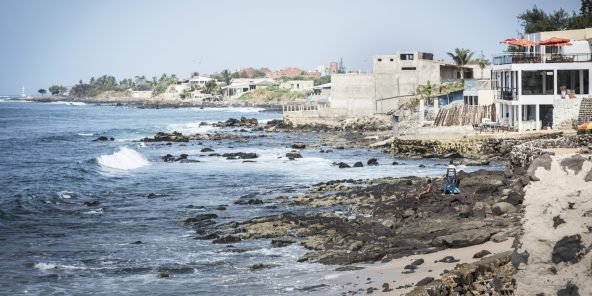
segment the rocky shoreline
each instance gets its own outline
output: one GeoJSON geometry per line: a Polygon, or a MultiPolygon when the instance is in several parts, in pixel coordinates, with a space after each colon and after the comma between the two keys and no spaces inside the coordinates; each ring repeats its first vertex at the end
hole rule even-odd
{"type": "MultiPolygon", "coordinates": [[[[416,195],[426,183],[427,178],[417,177],[336,180],[315,184],[304,192],[290,196],[282,195],[270,202],[251,194],[240,197],[234,204],[247,207],[280,207],[286,209],[282,214],[257,217],[242,221],[220,222],[214,212],[187,218],[181,221],[184,226],[194,230],[197,239],[210,241],[240,252],[240,241],[268,239],[271,247],[283,247],[297,243],[308,250],[298,261],[342,266],[337,271],[356,270],[359,263],[378,262],[385,263],[414,255],[478,246],[485,243],[512,241],[515,248],[523,230],[525,188],[537,180],[532,168],[526,169],[538,156],[553,155],[550,148],[578,148],[583,153],[590,153],[591,136],[567,136],[561,133],[547,133],[516,138],[462,139],[454,141],[439,141],[390,139],[378,131],[369,134],[364,130],[342,133],[324,126],[293,126],[280,120],[268,122],[264,127],[253,119],[239,118],[213,124],[223,128],[239,128],[244,132],[262,132],[258,135],[220,133],[186,136],[179,133],[160,133],[143,141],[186,142],[192,140],[218,140],[231,138],[267,136],[275,132],[327,132],[351,147],[366,147],[383,140],[372,147],[393,155],[409,158],[455,158],[459,163],[485,165],[492,161],[502,161],[509,167],[504,171],[459,172],[461,194],[445,195],[438,190],[443,187],[444,177],[432,179],[436,191],[430,196],[417,200],[416,195]]],[[[488,257],[489,251],[483,250],[479,256],[486,256],[480,262],[458,265],[453,271],[443,272],[440,279],[427,278],[410,286],[400,286],[407,290],[417,286],[409,295],[448,295],[489,291],[494,295],[509,293],[516,287],[513,278],[516,267],[514,255],[507,252],[488,257]]],[[[305,143],[294,143],[286,157],[293,159],[301,157],[299,150],[308,148],[305,143]]],[[[364,163],[352,163],[354,167],[375,165],[376,159],[371,159],[364,163]]],[[[348,290],[344,294],[360,294],[361,290],[348,290]]],[[[403,274],[414,274],[414,268],[404,269],[403,274]]],[[[348,168],[350,164],[338,163],[339,168],[348,168]]],[[[253,270],[275,266],[252,266],[253,270]]],[[[383,292],[394,291],[387,285],[383,292]]],[[[362,292],[371,293],[378,288],[374,288],[362,292]]],[[[346,147],[333,146],[334,150],[346,147]]]]}

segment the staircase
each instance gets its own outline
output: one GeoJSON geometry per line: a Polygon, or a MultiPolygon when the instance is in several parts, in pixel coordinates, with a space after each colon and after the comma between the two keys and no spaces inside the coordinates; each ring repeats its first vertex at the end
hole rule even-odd
{"type": "Polygon", "coordinates": [[[578,116],[578,123],[582,123],[592,121],[592,98],[590,97],[588,98],[583,98],[580,105],[578,116]]]}
{"type": "Polygon", "coordinates": [[[398,126],[399,130],[399,134],[400,133],[404,134],[407,133],[411,130],[418,128],[422,126],[423,122],[420,121],[420,114],[419,112],[415,112],[408,116],[406,117],[400,121],[398,126]]]}

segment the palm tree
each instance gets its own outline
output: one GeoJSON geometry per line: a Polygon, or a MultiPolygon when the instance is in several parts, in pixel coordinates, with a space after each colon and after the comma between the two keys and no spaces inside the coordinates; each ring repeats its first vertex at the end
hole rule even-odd
{"type": "Polygon", "coordinates": [[[431,83],[428,79],[425,85],[418,85],[416,93],[420,95],[420,97],[424,98],[428,104],[432,104],[432,94],[436,92],[436,85],[431,83]]]}
{"type": "Polygon", "coordinates": [[[482,51],[480,56],[476,61],[481,70],[481,78],[483,78],[483,71],[486,66],[490,65],[490,61],[486,59],[483,53],[482,51]]]}
{"type": "Polygon", "coordinates": [[[464,80],[464,67],[465,65],[470,63],[473,55],[475,53],[471,51],[472,50],[461,48],[455,48],[454,53],[448,52],[447,53],[453,60],[455,62],[459,69],[460,75],[461,80],[464,80]]]}

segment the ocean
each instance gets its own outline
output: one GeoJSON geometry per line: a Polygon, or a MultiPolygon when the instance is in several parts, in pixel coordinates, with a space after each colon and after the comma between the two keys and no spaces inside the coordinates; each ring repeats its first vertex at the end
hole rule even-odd
{"type": "MultiPolygon", "coordinates": [[[[0,221],[0,295],[312,295],[337,293],[330,281],[339,276],[334,266],[311,263],[298,263],[297,259],[308,251],[296,244],[281,248],[272,248],[268,239],[232,243],[242,252],[232,251],[227,245],[196,239],[196,232],[182,223],[184,219],[205,213],[216,213],[218,223],[241,221],[258,216],[310,210],[279,205],[276,198],[280,195],[294,196],[315,183],[337,179],[443,175],[445,160],[415,160],[394,158],[377,150],[349,148],[321,154],[318,148],[302,149],[303,158],[290,161],[285,156],[293,142],[331,146],[325,133],[275,133],[243,131],[200,124],[224,121],[229,118],[256,117],[260,123],[281,118],[281,113],[265,112],[257,108],[225,108],[145,109],[63,102],[37,103],[15,100],[4,97],[0,99],[0,221]],[[160,131],[190,133],[220,132],[259,136],[245,140],[193,141],[186,143],[145,143],[137,140],[151,136],[160,131]],[[220,154],[231,152],[254,152],[260,156],[253,163],[208,156],[200,150],[207,147],[220,154]],[[376,156],[380,166],[340,169],[333,163],[365,161],[376,156]],[[170,163],[160,160],[166,154],[178,156],[183,152],[198,163],[170,163]],[[234,205],[235,201],[247,194],[253,194],[267,203],[261,205],[234,205]],[[256,263],[277,264],[275,268],[253,271],[248,268],[256,263]],[[92,141],[100,136],[114,137],[114,141],[92,141]],[[159,271],[168,271],[170,278],[158,278],[159,271]],[[393,166],[393,160],[406,164],[393,166]],[[158,198],[146,198],[153,192],[158,198]]],[[[470,167],[465,170],[476,170],[482,167],[470,167]]]]}

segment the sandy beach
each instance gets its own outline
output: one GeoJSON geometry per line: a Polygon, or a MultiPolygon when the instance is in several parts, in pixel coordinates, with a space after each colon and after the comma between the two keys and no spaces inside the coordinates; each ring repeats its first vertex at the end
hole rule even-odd
{"type": "Polygon", "coordinates": [[[338,285],[340,293],[346,292],[347,295],[351,295],[354,290],[359,294],[366,294],[369,288],[376,288],[373,294],[384,295],[402,295],[414,289],[417,282],[427,277],[440,278],[442,273],[446,270],[452,270],[456,265],[464,263],[471,263],[481,259],[473,258],[473,255],[483,250],[491,252],[489,256],[512,250],[512,240],[509,239],[501,243],[489,242],[464,248],[454,249],[448,249],[428,254],[416,255],[400,258],[387,263],[365,264],[359,264],[354,266],[365,268],[360,270],[340,272],[335,278],[329,279],[332,283],[338,285]],[[403,273],[404,267],[419,259],[423,259],[424,263],[417,266],[418,268],[412,273],[403,273]],[[460,261],[451,263],[441,262],[436,262],[447,256],[451,256],[460,261]],[[388,283],[390,291],[384,291],[383,284],[388,283]]]}

